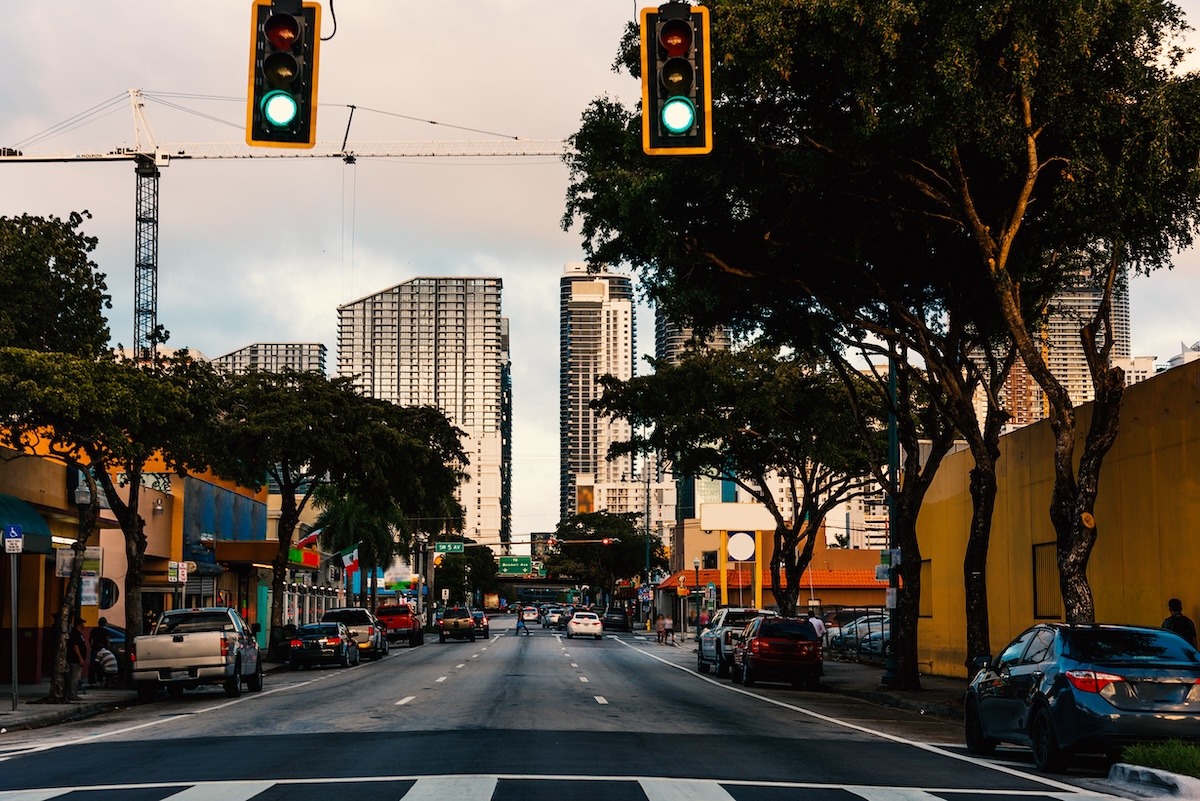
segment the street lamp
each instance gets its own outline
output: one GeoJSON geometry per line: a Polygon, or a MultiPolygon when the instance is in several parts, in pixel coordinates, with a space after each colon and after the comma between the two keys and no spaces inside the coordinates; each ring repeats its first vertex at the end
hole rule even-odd
{"type": "Polygon", "coordinates": [[[72,568],[72,575],[75,580],[75,594],[73,614],[77,616],[81,610],[82,564],[86,543],[89,533],[87,528],[86,515],[92,503],[92,495],[89,485],[85,482],[78,485],[74,492],[74,498],[78,513],[78,535],[76,541],[72,546],[74,553],[74,562],[72,568]]]}
{"type": "Polygon", "coordinates": [[[700,628],[701,606],[703,597],[700,593],[701,589],[699,573],[701,561],[699,557],[694,557],[693,562],[695,581],[695,585],[697,594],[696,599],[696,638],[699,639],[700,628]]]}

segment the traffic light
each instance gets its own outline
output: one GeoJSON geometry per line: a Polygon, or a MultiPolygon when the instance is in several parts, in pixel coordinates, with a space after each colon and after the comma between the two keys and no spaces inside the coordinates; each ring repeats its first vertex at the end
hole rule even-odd
{"type": "Polygon", "coordinates": [[[712,103],[710,59],[709,12],[705,6],[692,6],[682,2],[670,2],[656,8],[643,8],[641,12],[641,66],[643,90],[642,116],[643,150],[647,155],[702,155],[712,151],[712,103]]]}
{"type": "Polygon", "coordinates": [[[254,0],[252,4],[246,138],[247,144],[268,147],[312,148],[316,140],[318,57],[320,41],[320,6],[316,3],[297,0],[254,0]]]}
{"type": "Polygon", "coordinates": [[[441,567],[445,557],[445,553],[436,553],[434,557],[433,563],[435,567],[441,567]]]}
{"type": "Polygon", "coordinates": [[[613,538],[603,538],[601,541],[603,545],[610,545],[614,542],[613,538]]]}

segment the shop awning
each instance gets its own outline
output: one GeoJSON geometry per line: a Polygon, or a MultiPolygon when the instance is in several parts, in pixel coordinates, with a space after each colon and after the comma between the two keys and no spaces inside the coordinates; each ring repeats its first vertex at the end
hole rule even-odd
{"type": "Polygon", "coordinates": [[[17,525],[21,526],[23,535],[23,552],[49,555],[53,552],[49,526],[37,511],[28,503],[13,496],[0,493],[0,526],[17,525]]]}

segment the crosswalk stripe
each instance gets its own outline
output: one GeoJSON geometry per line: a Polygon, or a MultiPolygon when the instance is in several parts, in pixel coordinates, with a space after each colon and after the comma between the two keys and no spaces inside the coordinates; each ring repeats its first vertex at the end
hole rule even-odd
{"type": "Polygon", "coordinates": [[[0,791],[0,801],[47,801],[61,795],[63,795],[70,790],[56,789],[33,789],[29,790],[0,791]]]}
{"type": "Polygon", "coordinates": [[[434,777],[418,779],[414,785],[404,796],[404,801],[445,801],[450,798],[456,801],[490,801],[496,789],[497,778],[493,776],[464,776],[462,777],[434,777]]]}
{"type": "Polygon", "coordinates": [[[734,797],[715,781],[687,780],[641,779],[639,784],[648,801],[734,801],[734,797]]]}
{"type": "Polygon", "coordinates": [[[164,801],[247,801],[274,786],[275,782],[269,781],[255,781],[253,782],[217,782],[191,786],[162,800],[164,801]]]}

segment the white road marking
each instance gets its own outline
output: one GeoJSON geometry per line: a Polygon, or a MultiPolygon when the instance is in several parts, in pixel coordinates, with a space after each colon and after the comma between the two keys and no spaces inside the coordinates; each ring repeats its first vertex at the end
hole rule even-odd
{"type": "Polygon", "coordinates": [[[579,679],[582,683],[589,683],[589,679],[588,678],[584,676],[580,676],[579,679]]]}
{"type": "Polygon", "coordinates": [[[163,801],[246,801],[271,788],[275,782],[267,781],[256,781],[254,782],[218,782],[209,784],[205,786],[193,786],[166,797],[163,801]]]}
{"type": "Polygon", "coordinates": [[[420,778],[404,796],[405,801],[444,801],[449,798],[458,801],[490,801],[496,789],[497,778],[493,776],[462,776],[458,777],[442,777],[420,778]]]}
{"type": "Polygon", "coordinates": [[[405,705],[414,700],[416,696],[408,696],[401,699],[394,704],[396,705],[405,705]]]}
{"type": "Polygon", "coordinates": [[[570,667],[571,666],[573,668],[578,668],[578,664],[576,663],[571,663],[570,667]]]}
{"type": "Polygon", "coordinates": [[[470,658],[473,659],[474,659],[478,658],[479,654],[477,652],[476,654],[472,654],[470,658]]]}
{"type": "Polygon", "coordinates": [[[602,696],[594,696],[594,698],[598,704],[603,705],[609,705],[607,699],[602,696]]]}
{"type": "Polygon", "coordinates": [[[654,654],[645,648],[619,640],[621,644],[637,653],[720,688],[725,691],[741,694],[780,707],[791,710],[823,722],[873,736],[993,770],[1023,779],[1031,780],[1061,791],[1077,793],[1078,787],[1051,779],[994,763],[990,761],[959,753],[928,744],[916,742],[903,737],[825,715],[797,705],[761,695],[738,686],[727,684],[695,671],[692,667],[678,664],[654,654]]]}
{"type": "Polygon", "coordinates": [[[435,683],[440,683],[446,681],[447,677],[443,676],[438,678],[435,681],[435,683]]]}
{"type": "Polygon", "coordinates": [[[641,779],[639,784],[648,801],[734,801],[734,797],[716,782],[684,779],[677,780],[667,779],[641,779]]]}
{"type": "Polygon", "coordinates": [[[464,667],[465,667],[465,663],[461,663],[457,665],[456,664],[456,669],[460,669],[464,667]]]}

